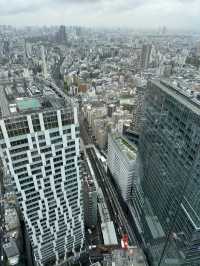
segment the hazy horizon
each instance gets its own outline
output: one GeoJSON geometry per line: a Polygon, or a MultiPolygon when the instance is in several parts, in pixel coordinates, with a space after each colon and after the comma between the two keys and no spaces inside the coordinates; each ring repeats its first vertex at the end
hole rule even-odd
{"type": "Polygon", "coordinates": [[[90,27],[117,27],[138,29],[145,30],[145,29],[156,30],[160,27],[165,26],[171,30],[186,30],[199,31],[200,27],[200,0],[170,0],[166,1],[154,0],[59,0],[55,1],[51,0],[10,0],[9,3],[4,0],[0,0],[0,24],[16,26],[47,26],[64,24],[65,25],[76,25],[90,27]]]}

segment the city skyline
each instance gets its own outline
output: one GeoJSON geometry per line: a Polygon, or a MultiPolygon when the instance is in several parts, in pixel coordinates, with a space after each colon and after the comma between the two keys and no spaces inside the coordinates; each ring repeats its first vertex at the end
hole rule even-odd
{"type": "Polygon", "coordinates": [[[122,257],[127,266],[200,266],[200,174],[200,32],[188,28],[198,25],[199,9],[197,0],[191,1],[171,0],[164,4],[156,0],[124,0],[107,0],[64,1],[58,0],[54,4],[52,0],[36,1],[13,0],[6,6],[5,1],[0,1],[0,29],[0,223],[0,265],[38,266],[75,266],[79,265],[92,266],[122,266],[122,257]],[[149,22],[149,27],[155,26],[154,30],[135,30],[138,26],[142,27],[149,22]],[[173,30],[168,25],[185,27],[186,23],[189,31],[173,30]],[[74,26],[84,22],[88,27],[74,26]],[[28,26],[32,20],[37,26],[28,26]],[[42,23],[47,25],[51,24],[55,26],[38,26],[42,23]],[[67,12],[75,17],[66,16],[67,12]]]}
{"type": "Polygon", "coordinates": [[[128,0],[124,1],[118,0],[113,1],[97,0],[93,1],[89,0],[82,1],[78,0],[74,1],[63,0],[55,1],[50,0],[36,1],[26,1],[12,0],[8,6],[6,0],[0,0],[0,24],[10,24],[16,26],[35,25],[35,26],[59,24],[101,27],[127,27],[139,29],[157,29],[165,25],[165,26],[171,30],[179,30],[177,29],[198,31],[200,24],[198,17],[200,16],[200,8],[199,10],[200,0],[194,0],[190,1],[186,0],[170,0],[166,2],[155,0],[133,0],[135,1],[128,0]]]}

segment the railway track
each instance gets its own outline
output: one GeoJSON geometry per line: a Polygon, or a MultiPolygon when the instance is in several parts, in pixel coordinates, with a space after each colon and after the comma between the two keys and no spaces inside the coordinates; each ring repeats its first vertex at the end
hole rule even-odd
{"type": "Polygon", "coordinates": [[[118,234],[118,240],[122,240],[120,239],[124,236],[123,235],[127,234],[129,239],[129,245],[137,245],[137,241],[130,225],[125,215],[121,205],[119,201],[118,196],[115,190],[115,189],[111,183],[103,166],[97,157],[94,148],[87,148],[86,150],[88,154],[90,160],[98,182],[100,187],[101,187],[108,206],[111,213],[111,216],[115,225],[117,234],[118,234]]]}

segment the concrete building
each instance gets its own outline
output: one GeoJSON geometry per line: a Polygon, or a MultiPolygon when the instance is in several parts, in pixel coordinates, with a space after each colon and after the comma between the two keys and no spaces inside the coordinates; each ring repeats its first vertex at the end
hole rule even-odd
{"type": "Polygon", "coordinates": [[[10,174],[16,193],[18,203],[25,222],[26,227],[33,251],[35,261],[37,265],[54,265],[66,259],[75,251],[80,251],[83,246],[84,236],[82,186],[79,171],[79,128],[77,114],[77,109],[67,98],[61,98],[58,87],[48,87],[48,84],[41,81],[22,88],[21,85],[9,86],[12,90],[12,96],[8,91],[3,88],[1,89],[0,104],[1,108],[0,129],[0,154],[3,161],[4,167],[10,174]]]}
{"type": "Polygon", "coordinates": [[[101,229],[103,237],[104,244],[105,246],[112,245],[118,245],[118,242],[116,233],[113,221],[107,221],[109,222],[101,223],[101,229]]]}
{"type": "Polygon", "coordinates": [[[20,227],[19,220],[17,212],[15,208],[7,207],[9,208],[5,208],[5,223],[7,231],[7,232],[12,231],[13,231],[18,228],[20,227]]]}
{"type": "Polygon", "coordinates": [[[18,265],[19,261],[19,258],[20,254],[16,244],[15,240],[11,239],[8,243],[3,244],[3,248],[7,258],[9,265],[18,265]]]}
{"type": "Polygon", "coordinates": [[[123,120],[132,119],[132,115],[128,112],[130,111],[124,110],[123,111],[120,107],[120,109],[117,109],[112,115],[112,119],[115,124],[116,124],[120,121],[118,120],[123,120]]]}
{"type": "Polygon", "coordinates": [[[124,200],[126,201],[130,199],[133,182],[136,177],[137,171],[137,148],[134,146],[129,144],[128,141],[121,136],[117,134],[109,134],[108,139],[108,155],[107,159],[108,167],[121,193],[124,200]]]}
{"type": "Polygon", "coordinates": [[[142,250],[134,246],[135,247],[129,247],[129,249],[127,250],[121,249],[117,249],[112,251],[111,255],[105,255],[104,258],[103,263],[102,261],[103,266],[147,266],[143,256],[142,250]]]}
{"type": "Polygon", "coordinates": [[[44,78],[47,79],[48,76],[47,67],[45,53],[44,46],[41,46],[41,50],[42,64],[42,69],[44,78]]]}
{"type": "Polygon", "coordinates": [[[144,119],[144,105],[145,91],[146,87],[137,87],[135,93],[135,105],[133,111],[133,117],[132,121],[131,130],[139,135],[141,131],[143,125],[144,119]]]}
{"type": "Polygon", "coordinates": [[[117,235],[116,233],[114,224],[110,217],[109,210],[107,206],[106,201],[105,199],[102,191],[101,188],[98,188],[98,209],[101,221],[101,228],[104,244],[105,245],[116,245],[118,244],[117,235]]]}
{"type": "Polygon", "coordinates": [[[144,69],[148,68],[149,64],[150,57],[151,53],[152,46],[148,44],[144,44],[142,47],[141,56],[141,68],[144,69]]]}
{"type": "Polygon", "coordinates": [[[111,118],[114,111],[115,113],[116,109],[116,105],[114,104],[109,104],[107,107],[107,113],[108,117],[110,117],[111,118]]]}
{"type": "Polygon", "coordinates": [[[200,240],[199,230],[200,226],[200,199],[199,195],[200,191],[199,175],[200,159],[199,147],[200,143],[200,108],[199,93],[185,83],[181,86],[182,83],[156,80],[149,82],[147,89],[145,115],[145,121],[140,142],[139,149],[143,164],[143,176],[141,183],[145,201],[143,208],[143,221],[144,237],[154,262],[156,264],[160,261],[162,265],[179,265],[196,266],[200,264],[200,254],[199,252],[200,240]],[[166,247],[163,255],[163,247],[166,247]]]}
{"type": "Polygon", "coordinates": [[[97,193],[94,182],[91,176],[85,176],[84,179],[84,206],[85,206],[84,210],[85,218],[85,222],[86,226],[91,228],[96,226],[97,222],[97,193]]]}
{"type": "Polygon", "coordinates": [[[134,105],[132,115],[132,119],[131,123],[124,123],[123,128],[123,133],[128,139],[136,144],[138,144],[141,131],[144,121],[144,103],[146,86],[145,85],[143,86],[138,86],[135,88],[134,101],[134,105]]]}
{"type": "Polygon", "coordinates": [[[103,129],[99,129],[99,130],[95,138],[96,138],[96,142],[100,149],[103,150],[107,147],[108,134],[107,129],[106,127],[106,129],[102,128],[103,129]]]}
{"type": "Polygon", "coordinates": [[[103,150],[104,149],[107,147],[108,133],[109,128],[108,127],[109,120],[107,119],[95,119],[94,122],[93,134],[95,137],[96,143],[99,147],[99,148],[103,150]]]}

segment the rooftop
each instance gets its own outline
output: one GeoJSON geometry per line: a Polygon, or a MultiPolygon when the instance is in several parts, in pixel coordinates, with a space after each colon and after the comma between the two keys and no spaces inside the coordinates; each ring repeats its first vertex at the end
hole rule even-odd
{"type": "Polygon", "coordinates": [[[45,82],[41,80],[34,81],[22,80],[18,79],[17,81],[13,81],[7,80],[9,81],[0,83],[0,112],[2,117],[14,116],[21,114],[37,112],[41,110],[50,109],[60,109],[66,106],[66,98],[60,89],[56,87],[56,85],[49,82],[45,82]]]}
{"type": "Polygon", "coordinates": [[[134,104],[134,97],[132,96],[121,96],[120,99],[120,105],[129,105],[133,106],[134,104]]]}
{"type": "Polygon", "coordinates": [[[185,83],[177,83],[176,81],[172,80],[153,80],[152,82],[155,84],[162,90],[166,93],[170,95],[182,104],[184,105],[191,110],[199,115],[200,113],[200,91],[199,91],[193,87],[193,88],[185,85],[185,83]]]}
{"type": "Polygon", "coordinates": [[[111,134],[113,140],[116,144],[120,150],[122,152],[127,156],[129,160],[135,160],[137,156],[137,147],[134,145],[129,143],[128,140],[127,140],[121,136],[113,133],[112,136],[111,134]]]}
{"type": "Polygon", "coordinates": [[[101,227],[104,241],[104,245],[117,245],[118,243],[116,234],[113,222],[111,221],[103,223],[102,222],[101,227]]]}
{"type": "Polygon", "coordinates": [[[15,257],[15,256],[19,256],[19,251],[16,244],[14,240],[11,240],[11,241],[3,245],[3,248],[8,258],[15,257]]]}
{"type": "Polygon", "coordinates": [[[89,176],[85,176],[84,178],[86,189],[87,187],[87,192],[91,192],[96,191],[96,189],[94,181],[90,175],[89,176]]]}
{"type": "Polygon", "coordinates": [[[16,105],[19,111],[24,111],[30,109],[34,110],[42,108],[41,107],[41,105],[39,100],[35,98],[23,98],[21,99],[17,99],[16,101],[16,105]]]}
{"type": "Polygon", "coordinates": [[[144,258],[142,250],[138,248],[135,246],[131,247],[130,246],[128,250],[120,249],[113,250],[111,256],[107,257],[104,258],[103,265],[112,266],[145,266],[147,265],[144,258]]]}

